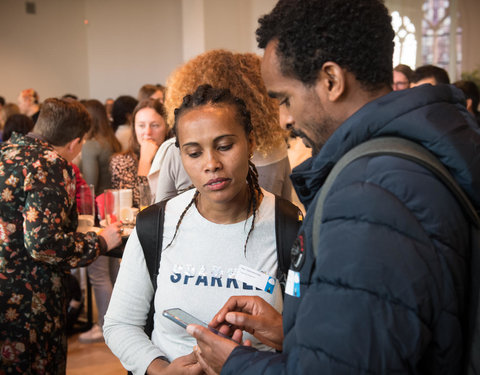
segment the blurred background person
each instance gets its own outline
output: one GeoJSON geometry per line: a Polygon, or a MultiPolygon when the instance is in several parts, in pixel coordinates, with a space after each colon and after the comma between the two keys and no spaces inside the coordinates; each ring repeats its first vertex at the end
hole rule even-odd
{"type": "Polygon", "coordinates": [[[161,103],[164,103],[164,98],[165,88],[164,86],[159,84],[155,85],[151,84],[144,84],[140,89],[138,93],[137,99],[138,101],[142,101],[150,98],[154,99],[158,99],[161,103]]]}
{"type": "Polygon", "coordinates": [[[33,120],[29,117],[25,115],[21,114],[15,114],[8,117],[3,130],[2,137],[4,142],[9,140],[13,132],[21,134],[27,134],[33,129],[34,125],[33,120]]]}
{"type": "Polygon", "coordinates": [[[475,82],[466,80],[461,80],[454,83],[456,87],[462,90],[465,96],[467,110],[469,111],[476,120],[480,126],[480,117],[478,109],[479,100],[480,98],[479,89],[475,82]]]}
{"type": "Polygon", "coordinates": [[[114,101],[112,98],[107,98],[105,102],[105,107],[108,119],[110,124],[113,122],[112,113],[114,101]]]}
{"type": "Polygon", "coordinates": [[[2,139],[2,134],[4,126],[8,117],[14,114],[20,114],[19,106],[14,103],[5,103],[0,110],[0,142],[2,139]]]}
{"type": "MultiPolygon", "coordinates": [[[[93,184],[95,189],[95,195],[97,196],[103,193],[105,189],[111,188],[112,180],[109,166],[112,155],[121,151],[121,146],[114,133],[109,123],[104,105],[99,100],[86,100],[84,105],[92,120],[92,127],[85,137],[86,140],[82,149],[82,155],[79,166],[87,184],[93,184]]],[[[90,330],[79,335],[79,341],[83,343],[103,342],[103,333],[102,329],[104,316],[105,315],[118,271],[119,265],[119,259],[112,257],[99,257],[87,267],[87,273],[93,289],[97,310],[97,321],[90,330]]]]}
{"type": "Polygon", "coordinates": [[[116,154],[111,158],[110,167],[112,178],[112,188],[117,189],[133,189],[133,206],[138,208],[140,195],[139,190],[139,184],[148,184],[147,175],[150,169],[152,161],[159,147],[169,135],[169,131],[166,121],[166,114],[164,106],[159,100],[153,99],[148,99],[139,103],[135,108],[133,112],[133,119],[131,127],[132,136],[128,150],[120,154],[116,154]]]}
{"type": "Polygon", "coordinates": [[[38,93],[34,90],[30,88],[31,89],[26,89],[21,92],[18,98],[18,106],[21,113],[28,116],[32,118],[32,119],[35,124],[38,118],[40,109],[40,105],[38,93]]]}
{"type": "Polygon", "coordinates": [[[138,102],[133,96],[124,95],[120,96],[114,101],[112,109],[112,126],[116,136],[122,147],[122,151],[128,151],[132,136],[132,131],[131,127],[132,119],[132,114],[138,102]]]}
{"type": "Polygon", "coordinates": [[[93,184],[95,188],[95,195],[99,195],[103,193],[105,189],[111,188],[111,176],[109,168],[110,159],[113,154],[121,152],[121,144],[115,136],[112,128],[109,123],[104,105],[98,100],[93,99],[85,101],[84,105],[91,117],[92,121],[92,127],[85,137],[86,140],[82,149],[82,158],[79,166],[85,179],[88,184],[93,184]]]}
{"type": "Polygon", "coordinates": [[[434,86],[440,84],[450,84],[450,80],[448,74],[446,70],[437,66],[431,65],[424,65],[417,68],[414,72],[411,79],[411,83],[410,87],[414,87],[429,83],[434,86]]]}
{"type": "Polygon", "coordinates": [[[411,79],[412,79],[413,71],[408,65],[400,64],[393,69],[393,86],[392,86],[394,91],[402,90],[406,89],[410,87],[411,79]]]}

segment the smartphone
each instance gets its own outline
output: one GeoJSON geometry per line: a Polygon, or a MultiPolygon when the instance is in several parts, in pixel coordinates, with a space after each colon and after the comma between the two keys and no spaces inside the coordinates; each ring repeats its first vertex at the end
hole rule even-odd
{"type": "Polygon", "coordinates": [[[185,328],[190,324],[195,324],[200,325],[208,329],[212,332],[220,336],[234,341],[231,337],[227,336],[215,329],[208,326],[208,324],[198,319],[190,314],[179,308],[168,309],[163,311],[162,315],[184,328],[185,328]]]}
{"type": "Polygon", "coordinates": [[[179,308],[168,309],[163,311],[163,316],[171,320],[185,329],[189,324],[195,324],[203,326],[209,329],[208,324],[196,318],[195,317],[179,308]]]}

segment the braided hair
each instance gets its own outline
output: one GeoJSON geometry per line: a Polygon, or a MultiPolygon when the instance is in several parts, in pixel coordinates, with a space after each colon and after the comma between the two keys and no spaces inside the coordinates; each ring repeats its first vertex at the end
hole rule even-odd
{"type": "MultiPolygon", "coordinates": [[[[213,88],[211,85],[205,84],[199,86],[193,94],[185,96],[180,107],[175,109],[175,119],[173,127],[173,131],[176,137],[175,145],[179,148],[178,133],[178,122],[181,116],[193,109],[208,105],[213,106],[231,106],[235,111],[235,116],[239,124],[243,125],[246,136],[249,137],[253,130],[250,114],[243,100],[235,96],[227,89],[223,89],[213,88]]],[[[246,247],[250,236],[254,228],[258,205],[259,198],[263,195],[258,182],[258,172],[254,164],[249,160],[249,167],[246,179],[249,191],[249,195],[247,211],[247,219],[252,212],[253,216],[251,226],[247,235],[244,247],[244,252],[246,255],[246,247]]],[[[167,247],[172,244],[176,236],[181,223],[185,215],[190,208],[197,200],[200,194],[197,189],[191,201],[182,213],[176,226],[174,235],[167,247]]]]}

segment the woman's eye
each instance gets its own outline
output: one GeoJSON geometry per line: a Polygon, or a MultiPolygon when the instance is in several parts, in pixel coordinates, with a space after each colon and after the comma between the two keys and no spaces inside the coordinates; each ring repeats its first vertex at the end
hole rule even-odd
{"type": "Polygon", "coordinates": [[[201,153],[199,152],[192,152],[188,153],[188,156],[192,158],[197,158],[199,157],[201,153]]]}
{"type": "Polygon", "coordinates": [[[158,129],[160,126],[160,124],[151,124],[151,128],[156,129],[158,129]]]}
{"type": "Polygon", "coordinates": [[[233,145],[234,144],[229,144],[227,145],[222,145],[218,146],[218,150],[222,151],[226,151],[231,149],[233,145]]]}

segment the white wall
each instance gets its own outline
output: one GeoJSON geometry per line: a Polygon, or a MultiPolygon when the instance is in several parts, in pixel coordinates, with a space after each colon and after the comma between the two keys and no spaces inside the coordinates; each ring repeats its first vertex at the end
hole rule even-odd
{"type": "MultiPolygon", "coordinates": [[[[136,95],[140,86],[145,83],[163,83],[174,68],[190,58],[211,48],[224,48],[239,52],[263,52],[256,49],[255,33],[258,18],[272,9],[277,0],[40,0],[28,0],[36,4],[37,11],[35,15],[26,14],[24,0],[0,0],[0,95],[11,101],[15,101],[21,89],[32,87],[38,91],[41,99],[71,92],[82,98],[97,98],[101,100],[123,94],[136,95]]],[[[480,0],[456,0],[461,17],[458,21],[464,32],[462,42],[464,70],[474,70],[480,63],[480,49],[477,44],[480,27],[478,16],[480,12],[480,0]]],[[[418,7],[420,0],[388,0],[387,5],[401,4],[405,12],[418,7]]]]}
{"type": "Polygon", "coordinates": [[[255,32],[258,25],[257,21],[259,17],[271,11],[277,0],[182,0],[183,20],[183,46],[184,50],[183,57],[184,61],[208,50],[221,48],[237,52],[255,52],[259,54],[264,54],[257,47],[255,32]]]}
{"type": "Polygon", "coordinates": [[[91,96],[103,100],[110,96],[114,98],[120,95],[131,95],[136,97],[139,89],[145,83],[164,83],[167,77],[174,68],[182,62],[182,13],[181,2],[176,0],[143,0],[139,1],[121,0],[86,0],[86,17],[89,22],[87,27],[89,83],[91,96]]]}
{"type": "Polygon", "coordinates": [[[37,90],[41,100],[53,96],[60,96],[68,92],[76,93],[81,96],[86,96],[89,92],[88,82],[87,49],[87,42],[83,24],[84,16],[84,2],[80,0],[35,0],[37,13],[35,15],[25,14],[25,1],[13,0],[0,0],[0,95],[5,97],[6,101],[15,101],[20,91],[31,87],[37,90]]]}
{"type": "Polygon", "coordinates": [[[195,55],[214,48],[224,48],[240,52],[257,52],[254,32],[257,26],[257,18],[271,9],[277,0],[43,0],[28,0],[36,4],[37,14],[31,15],[25,13],[25,0],[0,0],[0,95],[5,97],[7,101],[15,101],[20,91],[31,87],[37,90],[41,99],[53,96],[60,96],[68,92],[76,94],[81,98],[96,98],[102,100],[124,94],[135,96],[143,83],[163,83],[174,68],[195,55]]]}

